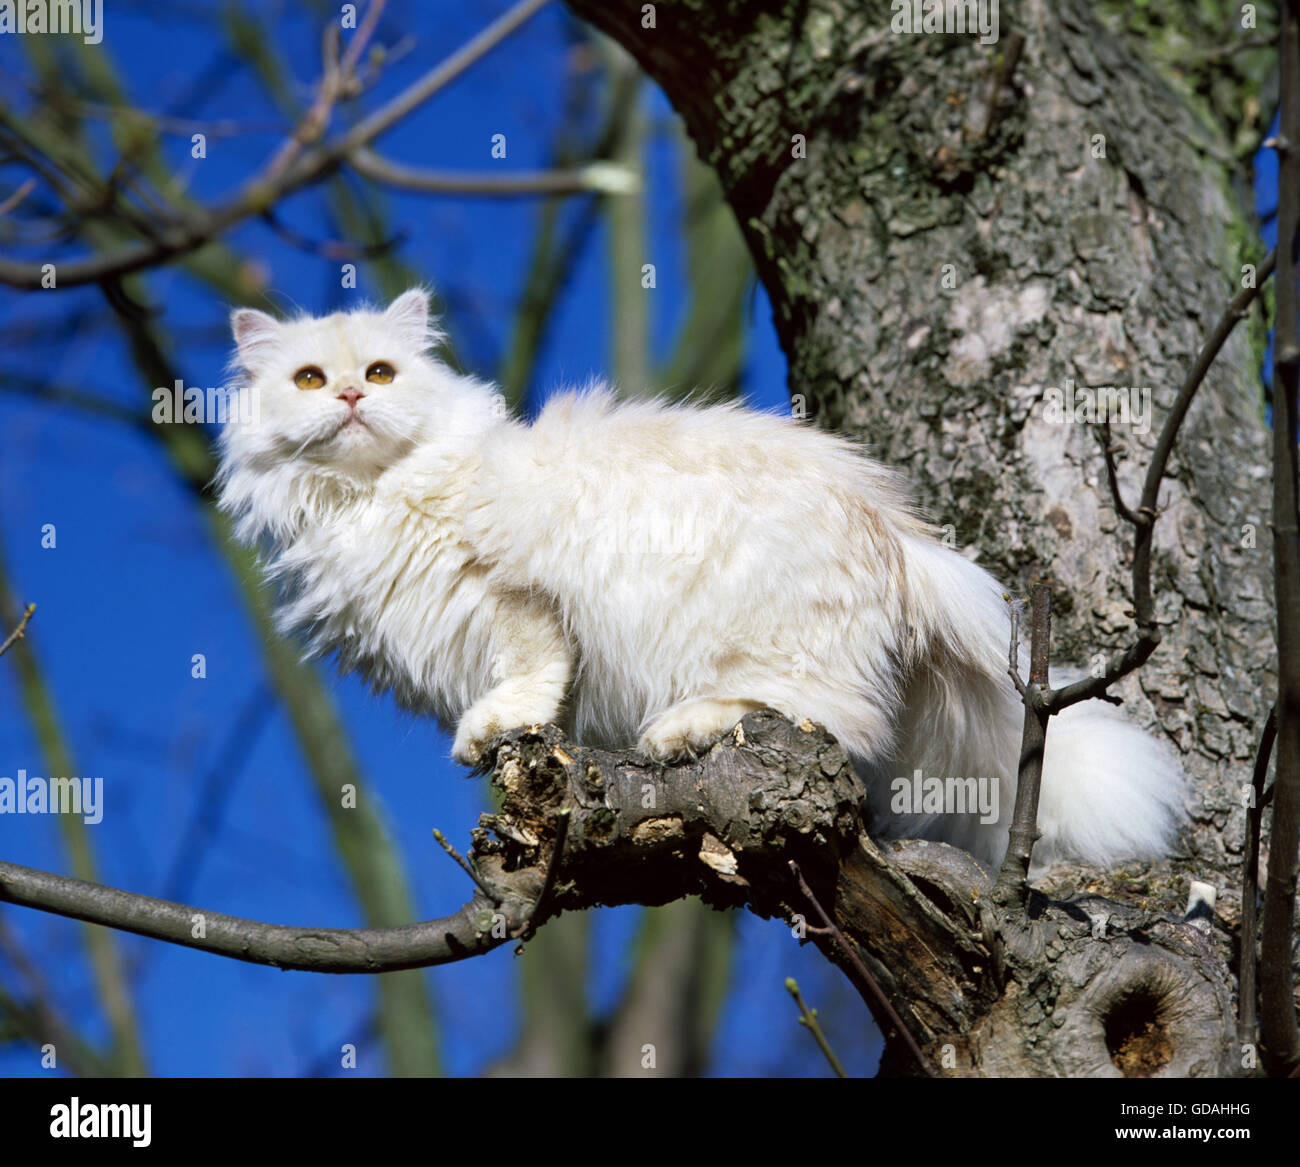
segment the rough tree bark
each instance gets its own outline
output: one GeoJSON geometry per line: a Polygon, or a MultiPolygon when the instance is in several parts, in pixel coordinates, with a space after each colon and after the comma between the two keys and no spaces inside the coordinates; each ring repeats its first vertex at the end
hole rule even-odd
{"type": "MultiPolygon", "coordinates": [[[[474,863],[502,905],[534,899],[546,883],[534,925],[564,911],[625,903],[660,904],[694,893],[716,907],[738,907],[788,919],[843,969],[878,1015],[886,1034],[896,1028],[867,977],[837,938],[819,926],[817,903],[824,906],[938,1073],[945,1075],[1211,1075],[1224,1072],[1231,1010],[1231,977],[1204,931],[1175,917],[1090,895],[1059,903],[1037,898],[1027,925],[1001,914],[987,902],[988,874],[965,853],[944,844],[909,839],[877,845],[859,832],[860,787],[837,743],[810,722],[795,728],[772,712],[752,714],[699,761],[665,768],[631,755],[574,747],[552,726],[513,731],[500,741],[490,761],[503,806],[475,831],[474,863]],[[553,861],[561,809],[569,815],[559,863],[553,861]],[[1097,942],[1098,920],[1104,916],[1106,942],[1097,942]]],[[[919,1064],[900,1042],[886,1051],[886,1070],[916,1074],[919,1064]]]]}
{"type": "MultiPolygon", "coordinates": [[[[794,394],[821,423],[864,438],[879,458],[906,471],[930,515],[1020,593],[1041,576],[1057,581],[1055,661],[1085,663],[1128,642],[1128,537],[1109,500],[1101,454],[1088,426],[1048,423],[1041,404],[1048,386],[1150,386],[1154,404],[1151,432],[1119,426],[1121,481],[1134,499],[1157,429],[1182,375],[1257,252],[1233,187],[1233,158],[1217,128],[1194,116],[1156,75],[1136,46],[1106,31],[1083,0],[1002,4],[1000,43],[985,47],[973,36],[893,36],[888,2],[673,0],[655,5],[652,29],[638,0],[569,0],[570,8],[620,41],[667,91],[705,160],[717,169],[772,300],[794,394]],[[1013,71],[1006,50],[1013,31],[1025,36],[1013,71]]],[[[1110,873],[1066,871],[1053,887],[1107,898],[1064,906],[1042,904],[1029,932],[983,915],[966,950],[953,921],[973,913],[961,878],[909,878],[870,844],[849,851],[840,868],[834,912],[932,1058],[951,1042],[960,1052],[949,1074],[1230,1073],[1242,1060],[1232,1043],[1243,790],[1272,693],[1272,626],[1266,538],[1268,466],[1256,360],[1244,327],[1233,336],[1209,375],[1179,440],[1158,526],[1155,583],[1165,642],[1151,662],[1119,690],[1131,712],[1178,746],[1192,780],[1191,821],[1172,860],[1110,873]],[[866,927],[883,885],[917,901],[899,919],[944,916],[952,952],[934,951],[928,992],[893,938],[866,927]],[[1217,886],[1219,914],[1209,934],[1178,922],[1191,877],[1217,886]],[[1089,914],[1110,916],[1097,940],[1089,914]]],[[[908,1054],[891,1041],[884,1068],[908,1072],[908,1054]]]]}

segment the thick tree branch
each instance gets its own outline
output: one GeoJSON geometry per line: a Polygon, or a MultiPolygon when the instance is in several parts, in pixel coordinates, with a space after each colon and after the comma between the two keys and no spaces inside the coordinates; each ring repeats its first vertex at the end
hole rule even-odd
{"type": "Polygon", "coordinates": [[[472,859],[480,890],[457,912],[442,919],[392,928],[321,929],[269,924],[213,912],[7,863],[0,863],[0,900],[250,962],[319,973],[384,972],[450,962],[481,954],[537,926],[556,912],[603,903],[663,903],[697,891],[734,904],[745,900],[746,879],[732,869],[736,851],[779,861],[788,840],[794,854],[815,847],[822,875],[856,835],[858,786],[840,750],[822,731],[803,733],[768,713],[753,744],[716,751],[694,762],[665,768],[641,759],[562,745],[557,730],[517,731],[504,739],[496,754],[496,779],[508,795],[503,811],[482,818],[472,859]],[[520,800],[522,793],[536,799],[539,781],[552,781],[556,806],[520,800]],[[647,879],[631,858],[659,862],[661,879],[647,879]],[[560,830],[569,841],[558,861],[553,848],[560,830]],[[562,805],[565,781],[576,804],[569,813],[562,805]],[[824,789],[813,789],[807,775],[817,774],[824,789]]]}

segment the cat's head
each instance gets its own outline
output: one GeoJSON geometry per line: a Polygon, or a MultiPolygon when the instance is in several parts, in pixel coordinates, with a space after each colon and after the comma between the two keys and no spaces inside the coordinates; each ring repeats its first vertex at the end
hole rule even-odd
{"type": "Polygon", "coordinates": [[[234,310],[231,321],[236,347],[235,364],[244,377],[238,392],[253,394],[252,422],[231,422],[223,436],[223,455],[269,471],[282,464],[307,474],[315,473],[360,482],[370,480],[421,441],[431,423],[437,390],[447,379],[447,371],[426,354],[437,337],[430,316],[428,294],[418,287],[399,296],[386,310],[361,309],[322,317],[305,316],[283,322],[250,307],[234,310]]]}

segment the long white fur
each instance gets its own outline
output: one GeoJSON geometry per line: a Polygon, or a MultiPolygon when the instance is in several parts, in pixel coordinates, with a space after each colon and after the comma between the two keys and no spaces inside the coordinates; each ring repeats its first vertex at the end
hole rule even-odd
{"type": "MultiPolygon", "coordinates": [[[[824,724],[846,748],[867,783],[874,832],[944,838],[991,864],[1002,858],[1014,797],[1023,710],[1005,669],[1011,624],[1000,586],[985,571],[939,541],[912,509],[899,476],[866,457],[850,442],[810,426],[732,405],[680,406],[648,401],[619,402],[599,385],[553,398],[531,425],[508,417],[493,387],[454,373],[426,353],[433,338],[426,293],[416,288],[387,308],[284,322],[247,309],[232,317],[246,392],[258,395],[255,423],[230,422],[221,439],[220,495],[245,540],[270,542],[272,570],[284,583],[281,624],[410,707],[455,728],[454,757],[472,764],[493,734],[520,725],[559,720],[583,743],[640,747],[664,759],[705,747],[748,711],[765,706],[824,724]],[[1000,819],[984,825],[973,815],[901,815],[891,812],[891,781],[919,770],[927,777],[981,777],[999,782],[1000,819]],[[293,373],[309,364],[327,374],[324,389],[298,390],[293,373]],[[369,385],[364,370],[381,359],[398,370],[391,385],[369,385]],[[356,426],[340,390],[360,388],[356,426]]],[[[1033,870],[1067,858],[1102,864],[1166,853],[1182,811],[1182,774],[1170,750],[1102,702],[1088,702],[1051,721],[1033,870]]]]}

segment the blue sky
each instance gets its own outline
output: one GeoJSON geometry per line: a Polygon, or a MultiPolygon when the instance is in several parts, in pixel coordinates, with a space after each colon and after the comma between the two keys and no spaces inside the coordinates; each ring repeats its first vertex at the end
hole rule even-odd
{"type": "MultiPolygon", "coordinates": [[[[18,598],[39,603],[29,642],[53,694],[80,775],[104,777],[106,812],[91,832],[105,883],[272,922],[351,926],[362,923],[284,714],[274,700],[234,580],[209,541],[198,504],[177,481],[155,440],[115,420],[6,393],[7,424],[0,430],[0,549],[18,598]],[[193,654],[206,656],[206,678],[191,677],[193,654]],[[210,830],[195,826],[206,791],[210,830]],[[44,525],[54,524],[56,546],[41,548],[44,525]]],[[[121,939],[153,1073],[184,1076],[337,1074],[340,1044],[359,1042],[361,1075],[383,1073],[381,1050],[364,1032],[375,1001],[369,980],[283,973],[125,936],[121,939]]],[[[211,2],[163,6],[115,0],[106,5],[104,44],[137,105],[171,116],[241,123],[239,136],[210,136],[205,160],[191,160],[188,136],[170,137],[167,155],[197,197],[219,199],[266,160],[286,131],[260,86],[224,50],[211,2]]],[[[528,169],[546,165],[577,30],[567,11],[555,3],[381,142],[384,152],[409,164],[450,169],[528,169]],[[508,158],[494,163],[488,149],[494,133],[507,135],[508,158]]],[[[321,666],[409,876],[421,919],[449,913],[467,898],[466,882],[430,839],[433,826],[463,846],[486,800],[482,782],[465,778],[449,760],[447,737],[321,666]]],[[[491,378],[504,352],[537,224],[540,202],[391,194],[384,197],[391,221],[409,232],[400,253],[448,303],[453,345],[466,368],[491,378]]],[[[839,1052],[856,1074],[873,1070],[879,1042],[865,1008],[842,978],[780,925],[741,914],[735,978],[710,1067],[715,1074],[828,1073],[781,985],[792,974],[823,1012],[839,1052]]],[[[151,387],[141,383],[96,288],[22,294],[0,289],[0,322],[12,341],[0,355],[0,379],[34,378],[144,412],[151,387]]],[[[505,948],[481,959],[424,973],[437,1007],[446,1072],[472,1075],[509,1049],[517,1020],[517,959],[505,948]]],[[[644,160],[648,194],[647,260],[659,268],[650,306],[654,351],[665,354],[691,308],[683,274],[681,167],[665,99],[651,86],[644,98],[654,132],[644,160]]],[[[592,234],[559,306],[530,386],[531,398],[605,372],[611,363],[608,240],[603,224],[592,234]]],[[[414,38],[365,103],[373,108],[505,10],[504,2],[418,3],[393,0],[377,38],[387,44],[414,38]]],[[[148,290],[177,346],[172,355],[188,386],[224,382],[227,306],[177,268],[151,274],[148,290]]],[[[339,263],[294,250],[259,222],[231,234],[234,248],[257,263],[283,306],[325,312],[377,293],[362,262],[357,292],[340,287],[339,263]]],[[[104,1038],[79,925],[20,909],[0,909],[69,1017],[93,1037],[104,1038]]],[[[321,25],[334,6],[259,4],[305,101],[317,73],[321,25]]],[[[743,389],[755,404],[776,408],[788,401],[784,365],[761,288],[752,297],[743,389]]],[[[0,775],[48,772],[21,706],[13,666],[0,661],[0,775]]],[[[602,1009],[617,999],[638,910],[598,912],[591,998],[602,1009]]],[[[53,820],[0,816],[0,856],[18,863],[63,872],[69,866],[53,820]]],[[[25,47],[12,37],[0,39],[0,99],[20,110],[30,103],[25,47]]],[[[323,196],[309,190],[283,205],[283,221],[316,239],[330,235],[323,196]]],[[[0,1074],[43,1074],[30,1046],[0,1047],[0,1074]]],[[[0,983],[14,991],[22,981],[0,955],[0,983]]],[[[0,198],[17,184],[17,169],[0,169],[0,198]]],[[[105,122],[102,158],[112,158],[105,122]]]]}

